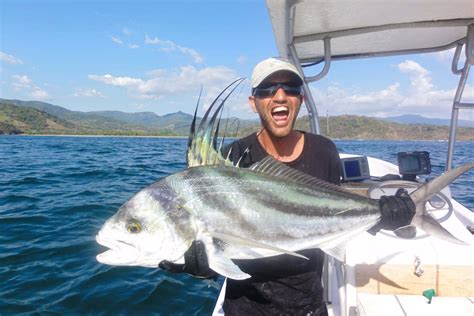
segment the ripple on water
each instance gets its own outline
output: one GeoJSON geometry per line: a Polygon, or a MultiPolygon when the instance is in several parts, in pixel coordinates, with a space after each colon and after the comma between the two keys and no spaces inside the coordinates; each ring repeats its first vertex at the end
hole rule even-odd
{"type": "Polygon", "coordinates": [[[22,194],[7,194],[7,195],[3,197],[4,201],[5,204],[16,203],[20,202],[23,203],[29,203],[38,202],[42,200],[40,199],[42,198],[33,196],[22,194]]]}
{"type": "MultiPolygon", "coordinates": [[[[125,138],[109,137],[0,137],[0,160],[4,152],[9,152],[8,159],[2,160],[0,171],[0,225],[5,233],[0,235],[0,314],[5,315],[30,314],[63,315],[174,314],[210,314],[222,279],[217,283],[194,279],[185,275],[172,275],[157,269],[134,267],[112,267],[97,263],[95,256],[106,249],[95,242],[95,236],[102,225],[132,195],[151,183],[185,168],[186,139],[125,138]]],[[[359,142],[337,141],[337,147],[351,153],[363,153],[396,163],[396,151],[430,150],[432,156],[434,175],[442,172],[447,145],[434,142],[359,142]]],[[[473,173],[462,177],[452,187],[452,194],[468,207],[474,207],[472,180],[473,173]]],[[[472,143],[457,144],[455,164],[472,160],[472,143]]]]}

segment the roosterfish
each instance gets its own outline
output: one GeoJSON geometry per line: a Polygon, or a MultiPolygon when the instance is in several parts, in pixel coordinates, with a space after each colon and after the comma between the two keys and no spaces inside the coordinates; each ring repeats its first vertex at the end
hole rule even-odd
{"type": "MultiPolygon", "coordinates": [[[[319,248],[327,254],[343,262],[346,242],[376,225],[381,219],[380,201],[353,193],[336,185],[317,179],[285,165],[269,156],[248,168],[241,168],[220,153],[224,139],[218,144],[220,114],[226,101],[243,79],[238,79],[225,88],[210,105],[196,130],[198,102],[189,134],[187,156],[188,168],[164,178],[141,190],[119,208],[115,215],[107,220],[96,236],[97,242],[110,249],[96,256],[99,262],[111,265],[138,266],[157,268],[163,260],[178,264],[184,263],[184,255],[193,242],[200,240],[204,244],[210,269],[223,276],[237,280],[249,278],[232,260],[237,259],[255,259],[283,254],[307,258],[296,252],[305,249],[319,248]]],[[[416,213],[411,224],[435,236],[457,243],[463,243],[444,228],[425,211],[425,202],[462,174],[474,168],[474,162],[449,171],[415,190],[410,195],[416,207],[416,213]]]]}

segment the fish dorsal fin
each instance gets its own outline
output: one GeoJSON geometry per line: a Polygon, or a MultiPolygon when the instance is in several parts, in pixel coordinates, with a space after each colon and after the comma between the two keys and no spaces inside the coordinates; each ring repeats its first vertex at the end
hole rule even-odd
{"type": "Polygon", "coordinates": [[[267,157],[249,167],[249,169],[258,172],[273,176],[282,179],[307,186],[320,188],[321,189],[331,191],[335,191],[348,194],[354,196],[361,197],[344,189],[339,186],[320,179],[316,178],[296,169],[290,167],[281,162],[278,161],[271,156],[267,156],[267,157]]]}
{"type": "Polygon", "coordinates": [[[222,157],[221,152],[221,148],[224,142],[221,142],[219,147],[217,147],[217,142],[219,131],[220,121],[220,117],[225,103],[239,85],[243,82],[244,78],[239,78],[227,86],[214,100],[209,107],[202,119],[197,129],[196,130],[197,112],[201,96],[201,93],[200,93],[190,130],[188,140],[187,163],[189,167],[209,165],[226,165],[231,166],[234,164],[227,158],[222,157]]]}

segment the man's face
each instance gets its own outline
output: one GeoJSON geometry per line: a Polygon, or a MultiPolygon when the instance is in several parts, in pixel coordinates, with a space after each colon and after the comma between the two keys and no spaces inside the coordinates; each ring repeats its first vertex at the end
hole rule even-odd
{"type": "MultiPolygon", "coordinates": [[[[274,95],[261,95],[257,94],[249,97],[249,102],[254,112],[258,113],[261,119],[263,127],[270,133],[277,137],[284,137],[290,134],[292,130],[298,114],[303,98],[301,94],[296,94],[293,92],[285,92],[284,88],[280,87],[276,91],[274,95]]],[[[295,87],[295,82],[294,75],[288,72],[279,72],[272,75],[263,82],[258,88],[267,88],[279,84],[295,87]]]]}

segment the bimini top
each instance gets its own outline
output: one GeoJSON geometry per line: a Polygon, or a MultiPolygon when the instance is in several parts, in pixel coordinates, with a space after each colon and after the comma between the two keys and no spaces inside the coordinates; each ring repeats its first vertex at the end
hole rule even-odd
{"type": "Polygon", "coordinates": [[[325,55],[324,37],[330,39],[330,54],[332,60],[376,56],[384,56],[422,52],[438,51],[453,47],[465,41],[468,25],[474,24],[474,0],[305,0],[301,1],[289,0],[266,0],[267,5],[280,55],[286,57],[290,56],[290,44],[293,44],[300,63],[321,61],[325,55]]]}

